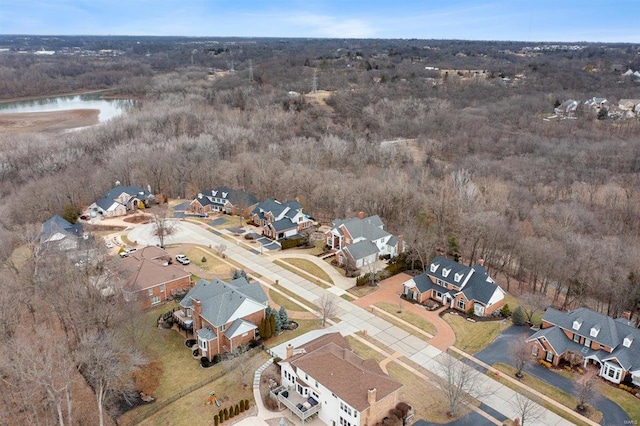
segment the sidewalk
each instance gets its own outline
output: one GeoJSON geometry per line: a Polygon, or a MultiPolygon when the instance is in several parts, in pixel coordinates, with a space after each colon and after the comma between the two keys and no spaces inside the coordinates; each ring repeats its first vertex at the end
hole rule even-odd
{"type": "MultiPolygon", "coordinates": [[[[359,331],[365,330],[369,336],[436,375],[442,375],[442,357],[450,356],[434,346],[356,305],[340,298],[335,298],[338,309],[336,316],[342,321],[322,330],[315,330],[293,340],[292,344],[297,345],[328,332],[338,331],[345,335],[352,335],[359,331]]],[[[326,294],[326,290],[271,262],[266,258],[233,244],[228,244],[227,240],[194,224],[180,222],[180,231],[170,237],[170,243],[183,243],[190,242],[214,247],[219,244],[227,244],[226,257],[243,265],[247,270],[273,281],[278,280],[281,287],[295,293],[300,297],[314,304],[319,298],[326,294]]],[[[507,418],[515,418],[517,414],[513,404],[516,392],[487,376],[483,380],[483,384],[490,392],[486,396],[477,398],[489,407],[507,418]]],[[[548,426],[561,426],[573,424],[545,408],[543,417],[538,424],[548,426]]],[[[133,230],[136,234],[136,240],[142,242],[147,234],[153,242],[152,234],[142,226],[133,230]]],[[[285,344],[271,349],[272,355],[285,356],[285,344]]],[[[586,423],[593,424],[587,419],[583,419],[586,423]]]]}

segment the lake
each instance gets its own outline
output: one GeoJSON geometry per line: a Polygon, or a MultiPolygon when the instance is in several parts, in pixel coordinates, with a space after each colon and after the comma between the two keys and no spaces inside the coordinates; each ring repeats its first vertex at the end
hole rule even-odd
{"type": "Polygon", "coordinates": [[[103,123],[126,112],[135,106],[135,101],[130,99],[102,99],[98,93],[89,94],[62,96],[49,97],[0,103],[0,114],[21,113],[32,113],[84,109],[95,109],[99,110],[99,122],[103,123]]]}

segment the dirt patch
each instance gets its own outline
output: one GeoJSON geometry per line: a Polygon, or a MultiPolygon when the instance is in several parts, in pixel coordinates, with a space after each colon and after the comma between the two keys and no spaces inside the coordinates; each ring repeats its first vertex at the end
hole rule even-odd
{"type": "Polygon", "coordinates": [[[65,130],[82,127],[92,126],[99,123],[99,109],[78,109],[76,110],[43,112],[33,113],[22,113],[0,114],[0,134],[38,133],[41,132],[61,132],[65,130]]]}
{"type": "Polygon", "coordinates": [[[132,223],[136,224],[147,223],[151,222],[151,216],[147,215],[140,214],[132,216],[126,217],[122,220],[128,223],[132,223]]]}

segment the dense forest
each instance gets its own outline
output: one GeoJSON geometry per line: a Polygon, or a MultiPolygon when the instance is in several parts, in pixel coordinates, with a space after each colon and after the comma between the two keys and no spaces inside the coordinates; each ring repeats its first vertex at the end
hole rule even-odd
{"type": "MultiPolygon", "coordinates": [[[[640,120],[606,120],[581,107],[575,120],[544,120],[562,100],[606,97],[613,106],[621,99],[640,99],[640,83],[622,73],[640,69],[640,48],[634,45],[586,44],[535,49],[532,43],[408,40],[203,39],[111,37],[3,37],[0,70],[0,99],[109,88],[109,96],[135,97],[140,107],[124,116],[87,130],[62,134],[0,135],[0,187],[3,261],[9,259],[15,248],[28,243],[40,223],[69,206],[86,207],[117,180],[125,184],[150,185],[153,191],[174,198],[192,198],[200,189],[221,184],[248,189],[260,198],[299,199],[305,210],[324,223],[360,211],[381,216],[391,231],[405,236],[416,270],[437,253],[459,256],[467,264],[482,256],[490,270],[508,289],[546,295],[549,303],[566,308],[585,305],[614,316],[631,309],[637,319],[640,307],[640,120]],[[28,53],[40,49],[67,53],[46,56],[28,53]]],[[[30,306],[25,312],[36,317],[50,291],[33,267],[3,278],[0,339],[13,339],[19,326],[14,306],[30,306]]],[[[59,296],[47,308],[65,327],[76,322],[59,296]]],[[[57,277],[72,275],[68,282],[46,278],[67,290],[79,276],[58,266],[57,277]]],[[[64,330],[74,349],[87,344],[79,330],[64,330]]],[[[88,302],[76,309],[104,318],[104,313],[88,302]]],[[[112,324],[101,325],[100,333],[111,333],[112,324]]],[[[55,416],[41,424],[58,422],[55,416]]]]}

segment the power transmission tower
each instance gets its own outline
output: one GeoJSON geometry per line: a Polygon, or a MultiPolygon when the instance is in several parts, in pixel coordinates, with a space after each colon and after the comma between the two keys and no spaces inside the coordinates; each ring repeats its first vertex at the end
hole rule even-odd
{"type": "Polygon", "coordinates": [[[249,63],[249,78],[252,83],[254,80],[252,64],[252,60],[250,58],[249,63]]]}
{"type": "Polygon", "coordinates": [[[234,66],[234,62],[232,59],[230,69],[231,72],[235,72],[234,66]]]}
{"type": "Polygon", "coordinates": [[[315,68],[314,71],[312,82],[312,93],[316,93],[317,91],[317,86],[318,80],[315,68]]]}

